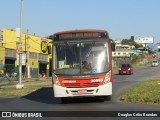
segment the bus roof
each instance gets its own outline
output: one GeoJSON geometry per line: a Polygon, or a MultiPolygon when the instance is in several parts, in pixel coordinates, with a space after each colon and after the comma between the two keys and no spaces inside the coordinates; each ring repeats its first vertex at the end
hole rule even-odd
{"type": "Polygon", "coordinates": [[[101,30],[91,29],[82,29],[80,30],[71,30],[59,32],[55,33],[53,36],[60,34],[74,33],[78,33],[87,32],[104,32],[108,34],[109,33],[105,30],[101,30]]]}

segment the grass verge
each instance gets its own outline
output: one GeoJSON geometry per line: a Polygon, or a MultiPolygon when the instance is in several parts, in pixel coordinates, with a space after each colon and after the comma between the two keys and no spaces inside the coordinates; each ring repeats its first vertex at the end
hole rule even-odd
{"type": "Polygon", "coordinates": [[[0,86],[0,96],[3,97],[19,97],[27,95],[41,88],[46,87],[52,87],[52,81],[49,79],[42,79],[40,80],[26,81],[22,84],[24,84],[24,88],[20,89],[16,89],[16,85],[10,85],[0,86]]]}
{"type": "Polygon", "coordinates": [[[160,78],[157,78],[153,79],[142,82],[139,84],[130,89],[131,90],[126,91],[123,93],[122,94],[119,98],[120,101],[127,102],[135,103],[146,104],[160,104],[160,78]]]}

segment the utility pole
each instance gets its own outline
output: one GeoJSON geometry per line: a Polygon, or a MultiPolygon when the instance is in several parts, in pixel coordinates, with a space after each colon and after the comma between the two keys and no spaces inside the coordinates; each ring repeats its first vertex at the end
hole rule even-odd
{"type": "Polygon", "coordinates": [[[30,78],[31,78],[30,71],[30,62],[29,61],[30,57],[29,53],[30,54],[29,50],[30,46],[29,39],[28,40],[29,36],[28,38],[28,32],[29,30],[27,28],[27,77],[30,78]]]}
{"type": "MultiPolygon", "coordinates": [[[[24,85],[22,83],[22,53],[19,53],[19,82],[16,86],[17,89],[20,89],[24,87],[24,85]]],[[[22,24],[23,10],[23,0],[21,0],[21,4],[20,15],[20,38],[21,48],[22,46],[22,24]]]]}

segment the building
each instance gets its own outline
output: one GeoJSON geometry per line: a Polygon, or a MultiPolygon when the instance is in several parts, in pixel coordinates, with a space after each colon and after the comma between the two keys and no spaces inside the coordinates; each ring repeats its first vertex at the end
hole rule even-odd
{"type": "Polygon", "coordinates": [[[136,48],[134,46],[126,45],[122,45],[120,41],[116,42],[115,43],[115,51],[112,52],[112,56],[115,57],[130,57],[133,52],[133,48],[134,49],[136,48]]]}
{"type": "Polygon", "coordinates": [[[1,31],[0,32],[0,64],[1,68],[0,69],[2,69],[7,73],[11,73],[15,70],[18,74],[19,59],[19,52],[18,54],[19,48],[22,48],[22,52],[20,54],[22,54],[22,72],[24,77],[29,77],[27,78],[34,77],[32,78],[38,77],[42,72],[46,74],[47,76],[51,75],[51,67],[52,65],[51,60],[52,56],[51,53],[52,41],[51,39],[43,38],[39,36],[32,35],[27,33],[22,33],[22,44],[18,44],[20,43],[20,38],[17,38],[16,35],[16,30],[8,29],[6,29],[6,28],[1,31]]]}
{"type": "Polygon", "coordinates": [[[131,63],[131,57],[133,53],[133,49],[136,48],[134,46],[124,45],[121,44],[122,41],[120,40],[116,40],[115,43],[115,51],[112,51],[113,61],[113,67],[119,67],[121,64],[126,63],[131,63]]]}

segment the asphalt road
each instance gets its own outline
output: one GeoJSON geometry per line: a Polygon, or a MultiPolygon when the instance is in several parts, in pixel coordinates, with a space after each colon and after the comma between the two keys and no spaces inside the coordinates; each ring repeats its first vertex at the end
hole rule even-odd
{"type": "MultiPolygon", "coordinates": [[[[61,100],[58,98],[54,98],[52,88],[44,88],[40,90],[34,92],[26,96],[18,98],[0,98],[0,111],[160,111],[160,105],[148,105],[136,104],[126,103],[120,102],[117,98],[122,92],[128,89],[142,81],[146,80],[151,78],[160,77],[160,67],[143,66],[143,67],[134,68],[134,74],[132,75],[114,75],[113,89],[113,93],[112,100],[103,102],[102,101],[98,99],[86,98],[72,99],[71,103],[65,104],[61,104],[61,100]]],[[[65,119],[70,119],[68,118],[62,118],[65,119]]],[[[69,120],[74,119],[73,117],[69,120]]],[[[102,119],[102,118],[103,117],[99,118],[102,119]]]]}

